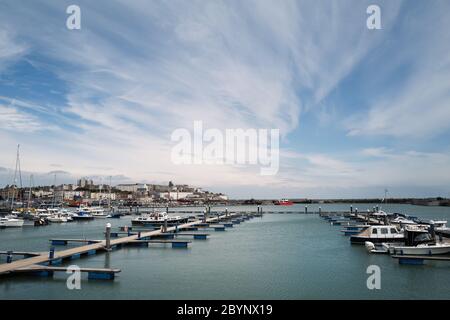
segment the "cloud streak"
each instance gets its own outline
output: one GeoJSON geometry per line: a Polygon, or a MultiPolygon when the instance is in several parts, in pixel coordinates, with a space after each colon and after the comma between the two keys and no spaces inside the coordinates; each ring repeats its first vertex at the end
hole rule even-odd
{"type": "MultiPolygon", "coordinates": [[[[12,152],[0,154],[0,165],[10,167],[15,143],[21,142],[24,149],[24,162],[31,171],[47,172],[55,169],[55,163],[75,176],[91,175],[94,167],[98,175],[125,175],[137,181],[160,181],[175,180],[206,186],[242,186],[250,190],[256,186],[287,188],[374,186],[403,183],[412,170],[426,169],[439,185],[446,181],[447,175],[438,177],[432,167],[421,163],[417,155],[400,155],[405,148],[399,148],[387,164],[374,160],[372,156],[382,159],[393,148],[381,140],[368,142],[362,154],[360,145],[350,146],[354,141],[368,136],[423,137],[445,132],[448,125],[448,43],[429,29],[446,30],[447,24],[437,8],[425,10],[424,22],[416,25],[401,17],[403,1],[380,1],[383,11],[383,29],[380,33],[365,29],[367,1],[260,1],[175,1],[78,1],[82,11],[82,30],[70,31],[65,29],[65,3],[52,1],[31,2],[21,6],[4,3],[0,18],[0,72],[19,82],[26,82],[28,71],[49,82],[49,92],[41,96],[2,87],[0,93],[1,148],[12,152]],[[170,162],[170,133],[177,128],[192,128],[193,120],[202,120],[208,128],[279,128],[282,135],[282,153],[280,174],[274,177],[260,177],[257,168],[231,166],[176,166],[170,162]],[[396,83],[394,92],[381,85],[363,99],[365,105],[344,112],[342,107],[348,100],[333,100],[334,94],[353,95],[342,86],[367,64],[376,66],[360,82],[374,78],[380,83],[393,76],[390,72],[406,62],[411,64],[408,72],[396,83]],[[297,148],[296,139],[304,139],[300,130],[317,126],[308,115],[317,111],[324,131],[339,119],[346,119],[339,133],[350,151],[320,150],[320,144],[306,143],[304,148],[297,148]],[[23,71],[18,62],[28,61],[30,70],[23,71]],[[411,44],[408,35],[416,33],[419,40],[411,44]],[[403,168],[398,163],[411,160],[411,167],[403,168]],[[397,33],[401,35],[400,48],[395,43],[397,33]],[[380,68],[377,59],[387,62],[380,68]],[[390,172],[384,183],[382,174],[390,172]],[[421,113],[426,104],[429,112],[421,113]],[[414,52],[421,53],[417,60],[414,52]]],[[[432,164],[441,165],[447,155],[437,156],[438,152],[429,152],[432,164]]],[[[431,179],[424,176],[424,184],[431,185],[431,179]]],[[[29,92],[36,93],[37,89],[30,84],[29,92]]]]}

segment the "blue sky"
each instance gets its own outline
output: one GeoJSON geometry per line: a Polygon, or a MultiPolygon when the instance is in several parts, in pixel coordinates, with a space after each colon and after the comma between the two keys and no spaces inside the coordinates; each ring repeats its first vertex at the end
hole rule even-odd
{"type": "Polygon", "coordinates": [[[51,172],[58,171],[58,182],[74,182],[77,177],[89,176],[100,182],[113,175],[113,183],[135,181],[188,183],[227,193],[233,197],[381,197],[386,187],[392,196],[450,196],[450,21],[446,15],[450,6],[449,1],[365,1],[361,0],[325,1],[270,1],[266,0],[226,1],[3,1],[0,6],[0,185],[10,183],[16,145],[20,142],[24,176],[34,172],[36,184],[52,182],[51,172]],[[280,169],[276,176],[261,176],[254,166],[175,165],[170,161],[171,133],[178,128],[192,128],[194,120],[202,120],[208,128],[279,128],[281,132],[280,169]],[[81,6],[81,30],[69,30],[65,27],[67,6],[72,4],[81,6]],[[371,3],[381,6],[382,30],[368,30],[366,9],[371,3]]]}

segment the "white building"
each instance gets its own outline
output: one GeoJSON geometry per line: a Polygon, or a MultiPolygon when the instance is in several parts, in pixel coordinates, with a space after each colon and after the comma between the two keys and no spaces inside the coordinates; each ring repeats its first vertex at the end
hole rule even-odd
{"type": "Polygon", "coordinates": [[[84,196],[85,192],[86,191],[78,191],[74,190],[76,191],[56,191],[55,197],[58,201],[67,200],[73,200],[76,198],[80,198],[84,196]]]}
{"type": "Polygon", "coordinates": [[[135,183],[137,184],[120,184],[115,187],[117,189],[121,191],[128,192],[136,193],[137,192],[148,192],[149,190],[149,188],[147,184],[141,184],[135,183]]]}
{"type": "Polygon", "coordinates": [[[170,200],[179,200],[188,198],[192,196],[194,194],[191,192],[182,192],[172,191],[170,192],[160,192],[159,195],[160,198],[169,199],[170,197],[170,200]]]}
{"type": "Polygon", "coordinates": [[[103,200],[107,200],[109,199],[113,201],[116,200],[116,195],[115,193],[99,192],[91,192],[90,195],[90,199],[96,201],[103,200]]]}

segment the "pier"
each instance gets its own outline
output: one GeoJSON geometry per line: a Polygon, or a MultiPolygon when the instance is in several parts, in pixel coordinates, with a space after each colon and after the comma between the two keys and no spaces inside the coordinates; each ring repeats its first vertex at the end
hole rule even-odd
{"type": "MultiPolygon", "coordinates": [[[[240,213],[228,213],[207,218],[206,214],[203,219],[196,220],[179,225],[153,230],[135,232],[124,237],[120,237],[115,239],[111,239],[110,235],[114,233],[107,226],[106,240],[78,239],[50,239],[51,245],[66,245],[70,242],[84,243],[84,245],[60,251],[55,251],[53,247],[49,252],[40,253],[26,252],[4,251],[0,253],[7,255],[7,263],[0,264],[0,275],[19,273],[26,273],[44,276],[52,276],[54,272],[67,270],[67,268],[61,267],[55,267],[55,265],[59,265],[64,261],[77,259],[83,256],[95,255],[99,252],[109,251],[127,245],[148,245],[152,243],[156,243],[171,244],[173,248],[186,248],[191,241],[178,239],[154,239],[160,237],[166,237],[172,235],[179,237],[184,235],[188,236],[192,236],[196,239],[205,239],[210,234],[202,233],[191,233],[183,234],[182,230],[191,230],[195,228],[208,226],[216,231],[224,231],[226,227],[217,223],[223,220],[241,219],[243,221],[262,215],[259,209],[257,213],[247,213],[244,215],[240,213]],[[26,258],[12,261],[12,255],[21,255],[26,258]]],[[[88,273],[88,279],[114,279],[114,274],[121,271],[118,269],[106,269],[87,268],[79,270],[88,273]]]]}

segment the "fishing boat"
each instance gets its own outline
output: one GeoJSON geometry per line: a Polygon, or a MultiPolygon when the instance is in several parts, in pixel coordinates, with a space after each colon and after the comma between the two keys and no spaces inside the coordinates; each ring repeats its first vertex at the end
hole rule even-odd
{"type": "Polygon", "coordinates": [[[358,234],[350,236],[350,240],[352,244],[365,244],[365,242],[379,243],[398,242],[403,242],[405,238],[404,232],[398,229],[394,226],[375,225],[371,225],[366,228],[358,234]]]}
{"type": "Polygon", "coordinates": [[[278,200],[273,204],[278,205],[288,206],[293,205],[293,202],[287,199],[280,199],[282,200],[278,200]]]}
{"type": "Polygon", "coordinates": [[[22,227],[24,224],[24,220],[18,218],[13,216],[6,216],[4,217],[0,217],[0,228],[13,227],[22,227]]]}
{"type": "Polygon", "coordinates": [[[430,230],[416,226],[409,226],[411,225],[405,227],[405,244],[383,244],[390,254],[411,255],[437,255],[446,254],[450,253],[450,242],[436,241],[434,234],[434,230],[430,230]]]}
{"type": "Polygon", "coordinates": [[[132,224],[137,225],[148,224],[161,225],[165,223],[167,221],[168,224],[181,223],[186,222],[187,218],[186,217],[176,216],[169,216],[167,213],[163,212],[154,212],[150,214],[145,214],[137,217],[131,220],[132,224]]]}

